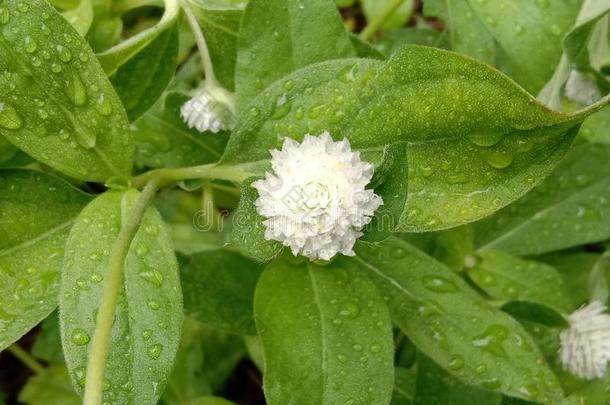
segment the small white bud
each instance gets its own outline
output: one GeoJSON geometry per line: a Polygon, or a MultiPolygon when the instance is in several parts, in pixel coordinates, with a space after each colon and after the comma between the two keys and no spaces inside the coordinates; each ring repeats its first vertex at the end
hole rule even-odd
{"type": "Polygon", "coordinates": [[[215,133],[224,130],[230,130],[234,127],[236,118],[234,96],[223,87],[215,86],[205,86],[181,107],[181,116],[183,120],[190,128],[194,128],[201,132],[209,131],[215,133]]]}
{"type": "Polygon", "coordinates": [[[606,307],[597,300],[573,313],[568,318],[570,324],[569,328],[561,332],[560,337],[561,344],[560,353],[561,361],[565,369],[577,376],[586,379],[602,378],[606,375],[607,365],[610,360],[610,316],[606,312],[606,307]]]}
{"type": "Polygon", "coordinates": [[[289,138],[285,138],[282,150],[271,150],[273,172],[267,172],[265,179],[254,182],[253,186],[260,193],[255,205],[258,213],[267,218],[264,222],[266,228],[265,237],[269,240],[275,240],[290,248],[295,256],[300,254],[312,259],[329,260],[338,253],[354,256],[353,247],[357,239],[362,235],[361,230],[370,220],[377,208],[384,202],[373,191],[364,189],[372,178],[374,166],[361,160],[359,152],[353,152],[347,139],[335,143],[327,131],[318,136],[305,135],[301,144],[289,138]]]}

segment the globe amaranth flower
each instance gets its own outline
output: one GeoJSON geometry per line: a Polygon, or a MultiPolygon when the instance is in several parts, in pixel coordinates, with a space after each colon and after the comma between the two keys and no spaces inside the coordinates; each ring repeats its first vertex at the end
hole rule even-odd
{"type": "Polygon", "coordinates": [[[560,333],[561,344],[560,353],[561,361],[565,369],[577,376],[587,379],[600,378],[606,376],[607,365],[610,360],[610,316],[606,312],[606,307],[596,300],[587,306],[576,311],[568,317],[570,327],[560,333]]]}
{"type": "Polygon", "coordinates": [[[338,253],[354,256],[353,247],[364,226],[369,223],[376,209],[383,203],[381,198],[365,188],[372,178],[374,166],[361,160],[359,152],[353,152],[347,139],[335,143],[328,132],[317,136],[305,135],[301,144],[290,138],[285,139],[281,150],[272,150],[272,172],[267,172],[264,180],[254,181],[253,186],[260,193],[255,205],[258,213],[267,218],[264,222],[266,239],[279,241],[285,246],[289,247],[295,256],[300,254],[312,259],[329,260],[338,253]]]}
{"type": "Polygon", "coordinates": [[[235,103],[233,94],[218,85],[204,85],[201,89],[196,92],[193,97],[184,104],[181,108],[181,116],[184,121],[190,128],[194,128],[201,132],[209,131],[215,133],[224,130],[229,130],[233,129],[236,119],[235,103]]]}

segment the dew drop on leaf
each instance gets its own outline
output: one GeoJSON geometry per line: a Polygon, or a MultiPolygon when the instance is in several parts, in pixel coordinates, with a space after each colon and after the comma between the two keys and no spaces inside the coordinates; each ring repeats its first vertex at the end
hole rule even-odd
{"type": "Polygon", "coordinates": [[[36,51],[37,49],[37,44],[35,40],[30,36],[29,35],[25,37],[24,42],[24,49],[26,53],[32,53],[36,51]]]}
{"type": "Polygon", "coordinates": [[[448,369],[456,371],[462,369],[464,366],[464,358],[460,355],[455,355],[450,358],[448,365],[448,369]]]}
{"type": "Polygon", "coordinates": [[[15,109],[11,106],[0,101],[0,127],[13,130],[19,129],[23,126],[23,122],[21,118],[15,109]]]}
{"type": "Polygon", "coordinates": [[[155,360],[159,358],[163,350],[163,345],[162,345],[158,343],[151,346],[148,351],[148,355],[150,358],[155,360]]]}
{"type": "Polygon", "coordinates": [[[513,155],[508,153],[502,152],[494,151],[487,154],[487,161],[489,165],[495,168],[499,169],[503,169],[511,165],[513,161],[513,155]]]}
{"type": "Polygon", "coordinates": [[[423,279],[423,285],[428,289],[435,292],[445,293],[449,293],[457,291],[457,287],[455,283],[447,279],[437,276],[425,276],[423,279]]]}
{"type": "Polygon", "coordinates": [[[63,62],[67,63],[71,61],[72,59],[72,54],[70,50],[64,46],[60,44],[59,43],[56,47],[56,51],[60,60],[63,62]]]}
{"type": "Polygon", "coordinates": [[[77,328],[72,331],[71,336],[71,341],[75,344],[81,346],[85,345],[90,342],[90,337],[86,331],[80,328],[77,328]]]}
{"type": "Polygon", "coordinates": [[[360,314],[360,310],[359,306],[353,303],[349,302],[343,305],[339,311],[339,315],[345,318],[355,319],[360,314]]]}
{"type": "Polygon", "coordinates": [[[468,135],[468,139],[474,144],[478,146],[485,147],[489,147],[495,145],[503,138],[504,134],[498,132],[490,131],[476,131],[478,132],[473,132],[468,135]]]}
{"type": "Polygon", "coordinates": [[[152,310],[156,310],[160,309],[160,303],[156,300],[152,299],[148,301],[147,304],[152,310]]]}
{"type": "Polygon", "coordinates": [[[476,337],[472,342],[473,346],[479,348],[499,357],[507,358],[507,355],[503,345],[509,334],[509,330],[505,326],[499,325],[491,325],[486,329],[484,333],[476,337]]]}
{"type": "Polygon", "coordinates": [[[112,114],[113,108],[111,103],[107,98],[105,94],[101,93],[98,97],[96,102],[95,107],[98,113],[103,116],[108,116],[112,114]]]}

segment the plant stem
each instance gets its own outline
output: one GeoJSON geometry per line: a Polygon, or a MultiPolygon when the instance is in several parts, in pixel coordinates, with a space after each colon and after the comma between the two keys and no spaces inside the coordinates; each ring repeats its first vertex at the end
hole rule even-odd
{"type": "Polygon", "coordinates": [[[362,40],[366,41],[370,39],[379,29],[396,10],[401,6],[404,0],[389,0],[385,8],[371,21],[359,35],[362,40]]]}
{"type": "Polygon", "coordinates": [[[253,174],[235,166],[219,166],[215,164],[208,165],[196,166],[192,167],[172,169],[160,169],[147,172],[132,179],[132,183],[133,187],[140,188],[152,179],[156,179],[160,188],[181,181],[191,179],[199,179],[222,180],[242,182],[253,174]]]}
{"type": "Polygon", "coordinates": [[[181,3],[191,30],[194,34],[202,62],[207,86],[218,86],[218,84],[214,71],[206,40],[199,24],[187,0],[183,0],[181,3]]]}
{"type": "Polygon", "coordinates": [[[44,372],[45,368],[29,353],[22,348],[16,343],[6,349],[34,372],[34,373],[39,374],[44,372]]]}
{"type": "Polygon", "coordinates": [[[101,303],[99,308],[86,371],[86,380],[83,405],[101,405],[103,380],[112,328],[114,321],[119,294],[123,283],[124,265],[131,243],[137,232],[147,209],[154,197],[158,189],[158,185],[155,179],[152,179],[143,190],[135,204],[130,215],[124,215],[118,237],[113,246],[109,257],[107,281],[102,292],[101,303]]]}

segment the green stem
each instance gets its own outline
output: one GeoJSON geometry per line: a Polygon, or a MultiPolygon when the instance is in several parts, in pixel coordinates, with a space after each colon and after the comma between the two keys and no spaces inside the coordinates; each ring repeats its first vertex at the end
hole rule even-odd
{"type": "Polygon", "coordinates": [[[387,20],[402,4],[404,0],[389,0],[385,8],[374,18],[368,24],[365,28],[360,34],[360,38],[365,41],[369,40],[380,28],[387,20]]]}
{"type": "Polygon", "coordinates": [[[119,296],[123,282],[124,265],[131,243],[139,228],[145,213],[152,201],[158,189],[158,184],[154,178],[142,191],[130,215],[125,214],[118,237],[113,246],[109,257],[107,281],[102,292],[101,303],[99,308],[86,371],[86,380],[83,405],[102,405],[103,381],[111,334],[119,296]]]}
{"type": "Polygon", "coordinates": [[[196,166],[192,167],[172,169],[160,169],[147,172],[132,179],[132,183],[133,187],[139,188],[153,179],[156,179],[160,187],[165,187],[169,185],[183,180],[196,179],[225,180],[230,181],[241,182],[253,175],[237,166],[219,166],[215,164],[196,166]]]}
{"type": "Polygon", "coordinates": [[[183,9],[190,27],[195,37],[198,49],[201,57],[207,86],[219,86],[215,75],[206,40],[199,24],[187,0],[183,0],[182,3],[183,9]]]}
{"type": "Polygon", "coordinates": [[[17,344],[13,344],[6,349],[34,372],[34,373],[39,374],[43,373],[45,369],[33,356],[18,345],[17,344]]]}

